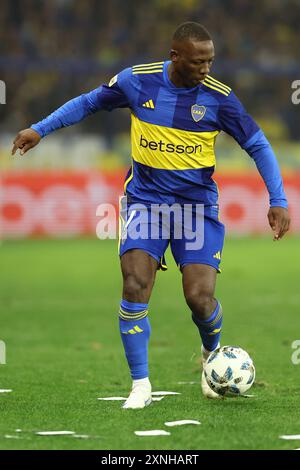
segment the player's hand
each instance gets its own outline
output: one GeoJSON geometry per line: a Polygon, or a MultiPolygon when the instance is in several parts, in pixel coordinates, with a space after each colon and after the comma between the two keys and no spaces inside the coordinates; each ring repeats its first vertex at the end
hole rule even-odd
{"type": "Polygon", "coordinates": [[[280,240],[289,229],[290,223],[290,217],[287,209],[280,207],[271,207],[268,213],[268,217],[269,223],[274,233],[273,241],[274,239],[274,241],[279,240],[280,240]]]}
{"type": "Polygon", "coordinates": [[[17,150],[18,149],[20,149],[20,155],[22,156],[30,149],[34,147],[40,142],[41,138],[41,137],[37,132],[30,128],[29,128],[19,132],[15,139],[13,143],[14,144],[11,153],[13,156],[17,150]]]}

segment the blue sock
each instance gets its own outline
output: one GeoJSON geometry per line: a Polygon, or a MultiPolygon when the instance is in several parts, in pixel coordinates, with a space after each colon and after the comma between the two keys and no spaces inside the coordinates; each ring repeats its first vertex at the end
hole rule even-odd
{"type": "Polygon", "coordinates": [[[223,316],[222,315],[222,309],[221,304],[217,301],[217,305],[214,311],[211,315],[207,320],[200,320],[196,317],[194,313],[192,313],[192,318],[194,322],[197,326],[201,337],[204,348],[209,351],[213,351],[217,346],[220,340],[223,316]]]}
{"type": "Polygon", "coordinates": [[[151,331],[150,323],[148,317],[148,304],[135,303],[122,300],[119,313],[119,324],[121,336],[127,360],[130,369],[132,380],[140,379],[148,377],[149,373],[148,368],[148,344],[151,331]]]}

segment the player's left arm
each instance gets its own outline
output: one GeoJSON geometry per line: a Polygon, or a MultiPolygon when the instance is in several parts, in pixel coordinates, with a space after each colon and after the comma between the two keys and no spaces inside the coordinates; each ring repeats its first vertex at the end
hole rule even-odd
{"type": "Polygon", "coordinates": [[[273,150],[270,144],[262,131],[250,115],[246,111],[232,91],[220,106],[219,111],[219,120],[222,130],[231,135],[255,162],[257,168],[264,181],[269,193],[270,203],[270,208],[268,212],[268,217],[269,223],[274,233],[273,240],[280,240],[289,229],[290,223],[290,217],[288,211],[288,202],[284,191],[282,178],[277,160],[273,150]]]}

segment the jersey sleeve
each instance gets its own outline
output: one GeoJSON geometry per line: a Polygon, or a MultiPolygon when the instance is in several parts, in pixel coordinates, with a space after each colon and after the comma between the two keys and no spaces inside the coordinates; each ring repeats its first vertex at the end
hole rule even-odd
{"type": "Polygon", "coordinates": [[[234,138],[239,144],[249,155],[253,159],[260,174],[263,179],[269,193],[270,207],[282,207],[287,208],[288,204],[284,190],[283,183],[278,163],[276,157],[270,144],[262,131],[253,119],[247,112],[236,96],[231,92],[220,109],[219,121],[223,130],[234,138]]]}
{"type": "Polygon", "coordinates": [[[100,87],[89,94],[88,98],[90,101],[91,106],[95,106],[96,111],[103,109],[108,111],[112,111],[113,109],[130,107],[130,103],[126,92],[131,75],[131,70],[132,69],[128,68],[116,75],[110,80],[108,84],[104,84],[100,87]]]}
{"type": "Polygon", "coordinates": [[[219,111],[219,116],[218,116],[221,129],[234,138],[244,150],[246,148],[249,141],[260,129],[252,117],[248,114],[240,101],[232,91],[231,91],[228,97],[220,104],[219,111]]]}
{"type": "Polygon", "coordinates": [[[31,126],[42,138],[54,131],[63,127],[67,127],[75,124],[81,121],[90,115],[102,110],[111,111],[116,108],[122,108],[131,107],[126,92],[126,83],[130,75],[130,69],[126,69],[111,79],[108,85],[104,84],[97,88],[85,94],[83,94],[67,102],[44,119],[31,126]],[[122,83],[122,89],[120,85],[122,83]]]}

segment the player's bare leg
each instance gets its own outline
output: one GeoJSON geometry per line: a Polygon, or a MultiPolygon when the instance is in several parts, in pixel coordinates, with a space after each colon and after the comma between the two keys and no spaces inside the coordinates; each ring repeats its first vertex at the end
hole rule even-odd
{"type": "Polygon", "coordinates": [[[158,262],[147,253],[139,249],[133,249],[124,253],[121,259],[121,267],[123,279],[123,298],[131,302],[137,302],[148,303],[152,291],[158,266],[158,262]]]}
{"type": "MultiPolygon", "coordinates": [[[[192,317],[199,330],[202,340],[202,360],[204,364],[211,352],[219,346],[219,340],[221,327],[222,315],[221,306],[214,297],[217,271],[212,266],[201,264],[188,264],[182,268],[182,275],[183,289],[186,301],[192,312],[192,317]]],[[[209,398],[220,398],[220,396],[210,389],[202,372],[201,384],[203,395],[209,398]]]]}
{"type": "Polygon", "coordinates": [[[120,329],[126,355],[133,380],[132,391],[122,408],[133,409],[143,408],[151,403],[151,385],[148,375],[148,354],[147,350],[150,333],[150,325],[147,316],[147,312],[148,304],[154,283],[158,266],[158,262],[148,254],[142,250],[138,249],[133,249],[124,253],[121,258],[121,267],[123,279],[123,291],[122,302],[120,312],[120,329]]]}

